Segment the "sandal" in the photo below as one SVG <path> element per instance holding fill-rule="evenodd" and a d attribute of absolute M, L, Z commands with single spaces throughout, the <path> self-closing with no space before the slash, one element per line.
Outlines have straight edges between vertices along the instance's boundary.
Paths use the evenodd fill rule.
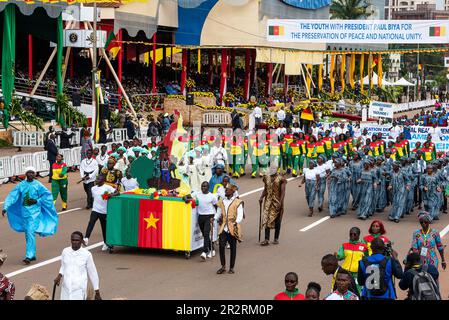
<path fill-rule="evenodd" d="M 227 271 L 226 270 L 224 267 L 223 267 L 221 268 L 217 271 L 217 274 L 222 274 Z"/>
<path fill-rule="evenodd" d="M 277 245 L 278 243 L 279 245 L 279 242 L 276 238 L 272 243 Z"/>
<path fill-rule="evenodd" d="M 262 246 L 266 246 L 269 245 L 269 241 L 267 240 L 265 240 L 259 244 Z"/>
<path fill-rule="evenodd" d="M 227 272 L 230 274 L 234 274 L 235 273 L 233 269 L 231 269 Z"/>

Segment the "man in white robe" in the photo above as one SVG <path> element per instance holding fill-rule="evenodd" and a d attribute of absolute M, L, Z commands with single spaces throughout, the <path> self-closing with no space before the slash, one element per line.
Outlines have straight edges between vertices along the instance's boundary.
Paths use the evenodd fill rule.
<path fill-rule="evenodd" d="M 61 296 L 61 300 L 87 300 L 88 277 L 91 282 L 95 293 L 95 300 L 101 300 L 99 288 L 99 277 L 91 253 L 86 249 L 81 247 L 83 240 L 83 236 L 81 232 L 77 231 L 71 234 L 71 246 L 64 249 L 61 256 L 61 267 L 58 275 L 55 280 L 55 284 L 59 286 L 62 278 Z"/>

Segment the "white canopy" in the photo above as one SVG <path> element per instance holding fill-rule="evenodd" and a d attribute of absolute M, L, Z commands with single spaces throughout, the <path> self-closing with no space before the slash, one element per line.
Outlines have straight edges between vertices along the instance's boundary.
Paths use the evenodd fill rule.
<path fill-rule="evenodd" d="M 398 86 L 414 86 L 414 84 L 408 81 L 403 77 L 397 81 L 393 83 L 393 85 Z"/>
<path fill-rule="evenodd" d="M 372 80 L 373 84 L 377 86 L 378 82 L 378 75 L 374 72 L 373 71 Z M 393 86 L 394 84 L 383 79 L 382 80 L 382 86 Z M 367 74 L 367 76 L 363 78 L 363 85 L 369 85 L 369 77 Z"/>

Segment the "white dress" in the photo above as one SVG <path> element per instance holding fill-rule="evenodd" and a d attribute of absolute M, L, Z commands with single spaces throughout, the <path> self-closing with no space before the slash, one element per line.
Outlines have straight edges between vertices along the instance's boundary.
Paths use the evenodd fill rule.
<path fill-rule="evenodd" d="M 189 177 L 189 183 L 192 191 L 197 191 L 198 193 L 201 189 L 201 183 L 206 180 L 204 180 L 204 172 L 202 166 L 202 160 L 203 159 L 199 158 L 198 159 L 194 159 L 192 164 L 188 164 L 187 167 L 187 173 Z"/>
<path fill-rule="evenodd" d="M 61 300 L 86 300 L 87 296 L 88 276 L 92 284 L 94 290 L 99 290 L 99 277 L 91 253 L 83 247 L 75 251 L 72 247 L 68 247 L 63 250 L 61 257 L 61 267 L 59 273 L 63 276 L 61 290 Z"/>
<path fill-rule="evenodd" d="M 209 182 L 212 176 L 212 169 L 213 163 L 211 155 L 203 155 L 201 159 L 202 159 L 202 164 L 204 175 L 202 179 L 205 181 Z"/>

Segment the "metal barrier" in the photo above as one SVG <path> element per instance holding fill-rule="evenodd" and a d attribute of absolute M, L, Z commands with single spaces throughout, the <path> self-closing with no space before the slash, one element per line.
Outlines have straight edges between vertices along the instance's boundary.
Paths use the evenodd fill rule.
<path fill-rule="evenodd" d="M 118 129 L 113 129 L 113 130 L 112 136 L 113 142 L 122 142 L 126 140 L 127 140 L 127 132 L 126 128 L 122 128 Z"/>
<path fill-rule="evenodd" d="M 41 152 L 37 152 L 33 154 L 34 167 L 38 173 L 47 172 L 49 172 L 50 169 L 50 165 L 48 161 L 47 160 L 47 152 L 45 151 Z"/>
<path fill-rule="evenodd" d="M 13 171 L 14 171 L 13 175 L 23 175 L 27 172 L 25 172 L 26 167 L 35 165 L 34 160 L 33 154 L 32 153 L 28 153 L 28 154 L 17 155 L 12 157 L 11 160 L 13 167 Z"/>
<path fill-rule="evenodd" d="M 78 147 L 70 149 L 71 151 L 71 155 L 73 162 L 72 166 L 79 166 L 81 162 L 81 147 Z"/>
<path fill-rule="evenodd" d="M 13 145 L 17 147 L 42 147 L 44 146 L 44 142 L 45 132 L 20 131 L 16 131 L 14 132 L 13 133 Z"/>
<path fill-rule="evenodd" d="M 11 160 L 11 157 L 1 157 L 0 160 L 0 179 L 8 178 L 13 176 L 14 174 L 14 169 L 13 164 Z"/>
<path fill-rule="evenodd" d="M 72 153 L 72 149 L 60 149 L 59 152 L 63 157 L 63 161 L 65 162 L 68 167 L 74 166 L 75 164 L 75 162 Z"/>

